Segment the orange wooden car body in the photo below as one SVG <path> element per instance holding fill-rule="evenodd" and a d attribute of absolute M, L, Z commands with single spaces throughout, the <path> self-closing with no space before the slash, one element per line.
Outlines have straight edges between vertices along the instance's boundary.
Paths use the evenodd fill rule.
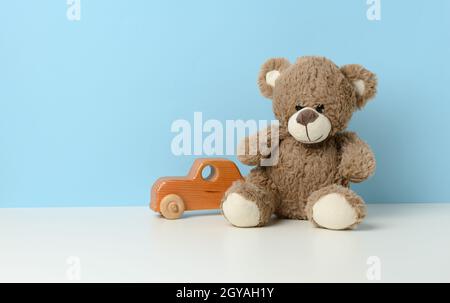
<path fill-rule="evenodd" d="M 165 218 L 172 219 L 180 218 L 185 210 L 199 210 L 218 209 L 225 192 L 234 182 L 243 178 L 234 162 L 226 159 L 197 159 L 194 163 L 188 175 L 184 177 L 164 177 L 157 180 L 152 187 L 150 208 L 155 211 L 161 213 Z M 206 178 L 202 176 L 202 171 L 209 166 L 211 169 L 211 174 Z"/>

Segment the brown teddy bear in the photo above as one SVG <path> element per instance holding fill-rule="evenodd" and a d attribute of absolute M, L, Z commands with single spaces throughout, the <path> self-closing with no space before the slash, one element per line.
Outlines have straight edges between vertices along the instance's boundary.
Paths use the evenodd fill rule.
<path fill-rule="evenodd" d="M 221 207 L 225 218 L 232 224 L 239 227 L 252 227 L 266 225 L 274 213 L 282 218 L 299 219 L 308 219 L 317 226 L 337 230 L 353 228 L 361 222 L 366 214 L 364 200 L 348 188 L 350 182 L 361 182 L 373 174 L 375 167 L 375 160 L 371 149 L 355 133 L 345 131 L 354 111 L 363 107 L 376 93 L 377 80 L 374 74 L 359 65 L 347 65 L 339 67 L 324 57 L 300 57 L 295 64 L 290 64 L 287 59 L 277 58 L 268 60 L 262 67 L 258 81 L 262 95 L 273 100 L 273 111 L 279 121 L 278 162 L 275 166 L 261 166 L 261 160 L 265 157 L 259 152 L 250 154 L 249 150 L 256 145 L 261 133 L 245 138 L 240 147 L 239 160 L 246 165 L 255 166 L 244 181 L 237 181 L 225 194 Z"/>

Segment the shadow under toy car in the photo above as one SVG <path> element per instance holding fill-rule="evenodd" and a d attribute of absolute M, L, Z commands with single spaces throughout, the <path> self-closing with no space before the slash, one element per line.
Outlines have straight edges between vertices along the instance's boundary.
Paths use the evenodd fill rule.
<path fill-rule="evenodd" d="M 152 187 L 150 208 L 155 211 L 161 213 L 164 218 L 171 219 L 176 219 L 181 217 L 185 210 L 203 210 L 218 209 L 225 192 L 234 182 L 243 178 L 234 162 L 224 159 L 197 159 L 194 163 L 188 175 L 184 177 L 164 177 L 157 180 Z M 210 169 L 209 175 L 205 177 L 204 170 L 207 170 Z"/>

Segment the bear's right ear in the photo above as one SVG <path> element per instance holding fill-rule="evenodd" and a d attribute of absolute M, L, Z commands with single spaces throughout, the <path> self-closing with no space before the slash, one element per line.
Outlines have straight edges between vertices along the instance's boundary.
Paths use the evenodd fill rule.
<path fill-rule="evenodd" d="M 362 66 L 357 64 L 350 64 L 342 67 L 341 68 L 342 73 L 345 75 L 352 85 L 355 91 L 357 99 L 356 105 L 360 109 L 371 99 L 375 96 L 377 89 L 377 78 L 375 74 L 366 69 Z"/>
<path fill-rule="evenodd" d="M 276 81 L 281 74 L 285 70 L 290 66 L 290 62 L 286 59 L 282 58 L 272 58 L 267 61 L 262 65 L 261 70 L 258 77 L 258 82 L 260 90 L 262 95 L 268 98 L 273 98 L 273 88 L 275 87 Z"/>

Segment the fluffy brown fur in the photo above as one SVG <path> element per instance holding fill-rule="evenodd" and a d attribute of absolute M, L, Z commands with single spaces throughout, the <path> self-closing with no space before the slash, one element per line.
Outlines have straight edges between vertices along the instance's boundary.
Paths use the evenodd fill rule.
<path fill-rule="evenodd" d="M 340 193 L 355 210 L 358 219 L 350 228 L 355 227 L 365 216 L 365 206 L 363 200 L 348 188 L 350 182 L 361 182 L 373 174 L 375 167 L 374 156 L 368 145 L 358 138 L 355 133 L 345 131 L 354 111 L 364 106 L 368 100 L 375 96 L 377 81 L 375 75 L 359 65 L 348 65 L 340 68 L 328 59 L 321 57 L 301 57 L 292 65 L 285 59 L 278 58 L 269 60 L 262 66 L 258 81 L 261 92 L 264 96 L 273 99 L 273 111 L 280 124 L 279 160 L 277 165 L 269 167 L 259 167 L 262 154 L 248 155 L 250 145 L 257 145 L 258 135 L 248 137 L 241 143 L 239 160 L 247 165 L 256 166 L 244 180 L 235 183 L 225 194 L 224 201 L 230 193 L 238 193 L 256 204 L 260 212 L 259 226 L 266 225 L 273 213 L 283 218 L 300 219 L 308 219 L 317 225 L 313 220 L 312 211 L 314 204 L 323 196 L 330 193 Z M 305 107 L 314 107 L 322 103 L 325 107 L 324 115 L 330 120 L 332 127 L 331 133 L 325 141 L 314 144 L 305 144 L 298 141 L 287 132 L 288 119 L 297 112 L 295 107 L 299 104 Z M 282 74 L 276 81 L 275 87 L 268 85 L 265 77 L 268 71 L 279 70 Z M 362 96 L 353 84 L 358 80 L 363 80 L 365 90 Z"/>

